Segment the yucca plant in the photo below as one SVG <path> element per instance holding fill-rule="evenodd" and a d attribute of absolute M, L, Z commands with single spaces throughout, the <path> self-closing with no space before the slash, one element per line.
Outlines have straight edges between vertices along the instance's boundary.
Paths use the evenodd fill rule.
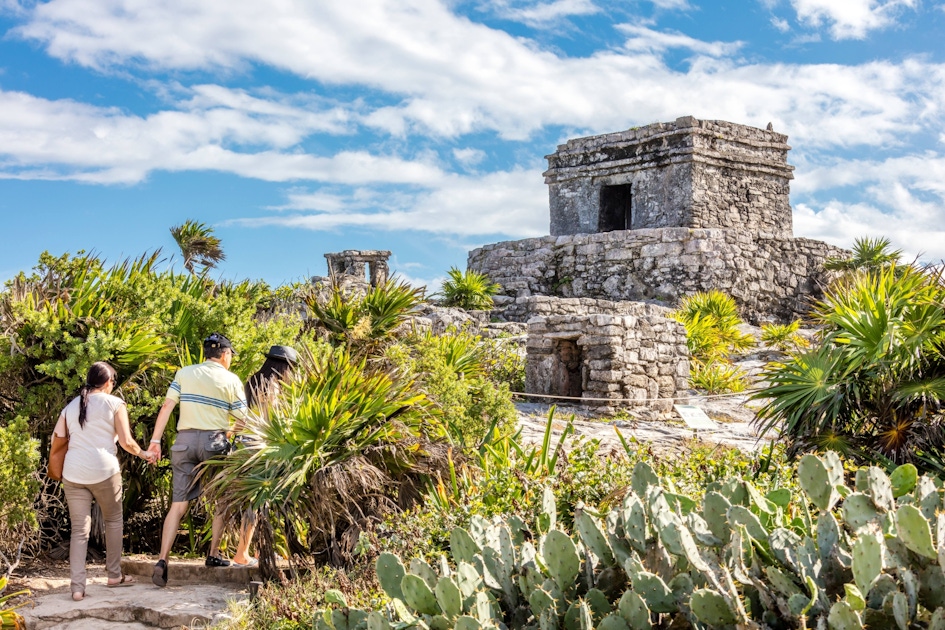
<path fill-rule="evenodd" d="M 891 265 L 878 269 L 855 272 L 834 284 L 812 314 L 812 320 L 823 329 L 821 345 L 768 368 L 762 376 L 768 387 L 753 397 L 766 401 L 758 416 L 762 430 L 779 429 L 794 453 L 831 448 L 867 460 L 885 459 L 898 464 L 912 462 L 925 468 L 942 469 L 945 452 L 945 418 L 942 403 L 945 398 L 945 287 L 941 269 L 923 269 Z"/>
<path fill-rule="evenodd" d="M 737 327 L 744 323 L 739 316 L 737 305 L 732 297 L 720 291 L 714 290 L 707 292 L 700 292 L 684 297 L 672 316 L 687 327 L 687 344 L 693 357 L 705 361 L 715 360 L 733 353 L 740 353 L 754 347 L 754 339 L 749 335 L 741 332 Z"/>
<path fill-rule="evenodd" d="M 330 546 L 346 529 L 362 519 L 397 509 L 401 484 L 410 482 L 414 477 L 446 468 L 445 448 L 434 447 L 433 441 L 444 434 L 438 420 L 429 408 L 423 394 L 416 391 L 411 381 L 366 369 L 365 359 L 354 359 L 343 348 L 325 350 L 307 359 L 299 376 L 283 385 L 280 397 L 247 424 L 242 433 L 247 445 L 222 460 L 209 462 L 207 490 L 221 508 L 235 514 L 247 507 L 267 513 L 271 525 L 277 528 L 312 553 Z M 275 575 L 273 551 L 262 549 L 261 562 L 268 575 Z M 292 525 L 304 522 L 304 530 Z"/>
<path fill-rule="evenodd" d="M 691 368 L 690 383 L 692 387 L 706 391 L 711 394 L 727 392 L 737 393 L 745 390 L 747 386 L 747 377 L 744 371 L 732 364 L 722 361 L 712 361 L 705 363 L 694 361 Z"/>
<path fill-rule="evenodd" d="M 487 310 L 493 308 L 493 297 L 502 287 L 498 284 L 493 282 L 484 274 L 471 270 L 461 271 L 453 266 L 448 272 L 449 278 L 442 283 L 440 294 L 443 306 L 462 308 L 468 310 Z"/>

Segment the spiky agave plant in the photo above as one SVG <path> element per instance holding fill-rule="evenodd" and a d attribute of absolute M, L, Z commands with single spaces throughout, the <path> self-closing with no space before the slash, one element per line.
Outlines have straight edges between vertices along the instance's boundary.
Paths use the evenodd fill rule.
<path fill-rule="evenodd" d="M 900 464 L 911 461 L 926 468 L 942 468 L 945 451 L 945 289 L 941 270 L 889 266 L 879 269 L 854 273 L 832 286 L 811 316 L 823 329 L 821 345 L 768 368 L 762 376 L 768 387 L 754 396 L 766 401 L 758 416 L 762 429 L 779 429 L 794 451 L 835 449 L 867 460 L 886 458 Z"/>
<path fill-rule="evenodd" d="M 367 370 L 365 359 L 354 359 L 343 349 L 328 349 L 307 359 L 298 377 L 283 384 L 279 398 L 248 422 L 242 433 L 247 444 L 224 459 L 209 462 L 204 474 L 208 475 L 207 492 L 221 508 L 235 514 L 248 507 L 268 515 L 269 526 L 277 528 L 308 550 L 329 548 L 348 527 L 363 519 L 398 509 L 400 484 L 422 481 L 412 476 L 447 468 L 446 449 L 438 449 L 432 442 L 443 433 L 436 417 L 430 412 L 423 394 L 416 391 L 412 382 L 387 373 Z M 276 575 L 272 547 L 260 551 L 264 573 Z M 263 523 L 262 543 L 267 536 Z"/>

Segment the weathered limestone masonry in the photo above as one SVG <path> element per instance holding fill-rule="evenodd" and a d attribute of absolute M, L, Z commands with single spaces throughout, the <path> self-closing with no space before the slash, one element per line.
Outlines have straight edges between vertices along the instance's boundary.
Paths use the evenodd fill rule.
<path fill-rule="evenodd" d="M 672 304 L 685 295 L 717 288 L 730 294 L 738 301 L 746 318 L 754 323 L 771 318 L 786 321 L 805 315 L 819 290 L 824 259 L 845 254 L 841 249 L 817 241 L 793 238 L 788 193 L 793 168 L 787 164 L 786 135 L 722 121 L 703 121 L 686 117 L 633 130 L 567 141 L 551 156 L 545 178 L 549 186 L 552 236 L 491 244 L 469 253 L 468 267 L 486 274 L 501 285 L 503 295 L 514 299 L 536 295 L 597 298 L 613 300 L 657 300 Z M 513 305 L 500 316 L 515 320 L 521 309 Z"/>
<path fill-rule="evenodd" d="M 668 411 L 677 392 L 688 387 L 689 364 L 684 326 L 666 316 L 668 309 L 644 303 L 613 304 L 612 314 L 564 314 L 536 316 L 529 320 L 526 353 L 526 391 L 531 393 L 582 398 L 589 404 L 601 407 L 601 411 L 614 410 L 609 401 L 617 399 L 644 402 L 653 410 Z M 533 310 L 568 310 L 586 308 L 602 308 L 610 311 L 610 305 L 600 302 L 591 305 L 577 300 L 561 300 L 560 309 L 550 304 L 530 304 Z"/>
<path fill-rule="evenodd" d="M 469 267 L 484 273 L 503 287 L 502 293 L 516 300 L 497 315 L 510 321 L 526 321 L 523 299 L 536 295 L 642 301 L 654 299 L 673 306 L 681 296 L 712 289 L 724 290 L 738 302 L 746 319 L 756 323 L 768 318 L 789 322 L 807 312 L 811 299 L 818 295 L 822 263 L 828 256 L 843 255 L 843 250 L 809 239 L 762 239 L 742 230 L 664 228 L 582 235 L 553 236 L 492 244 L 473 251 L 469 257 Z"/>
<path fill-rule="evenodd" d="M 550 191 L 551 235 L 592 233 L 605 231 L 671 227 L 720 228 L 750 227 L 755 232 L 790 238 L 793 229 L 788 189 L 794 167 L 787 165 L 787 135 L 722 121 L 703 121 L 684 116 L 673 123 L 659 123 L 622 132 L 570 140 L 549 157 L 545 179 Z"/>

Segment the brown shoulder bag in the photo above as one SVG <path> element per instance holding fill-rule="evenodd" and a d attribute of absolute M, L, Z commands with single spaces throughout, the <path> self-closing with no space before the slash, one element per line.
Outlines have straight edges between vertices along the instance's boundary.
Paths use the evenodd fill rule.
<path fill-rule="evenodd" d="M 67 422 L 65 422 L 65 437 L 58 436 L 54 431 L 52 438 L 50 452 L 47 469 L 47 477 L 58 481 L 62 479 L 64 460 L 68 449 L 70 436 Z"/>

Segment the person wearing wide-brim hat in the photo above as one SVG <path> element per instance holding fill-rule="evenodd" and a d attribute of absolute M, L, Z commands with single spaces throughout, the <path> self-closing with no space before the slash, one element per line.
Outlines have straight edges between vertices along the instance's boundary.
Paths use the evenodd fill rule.
<path fill-rule="evenodd" d="M 248 379 L 245 388 L 246 399 L 249 407 L 259 411 L 265 402 L 273 400 L 278 394 L 279 384 L 288 378 L 299 361 L 299 354 L 293 347 L 284 345 L 273 345 L 265 355 L 266 360 L 260 369 Z"/>

